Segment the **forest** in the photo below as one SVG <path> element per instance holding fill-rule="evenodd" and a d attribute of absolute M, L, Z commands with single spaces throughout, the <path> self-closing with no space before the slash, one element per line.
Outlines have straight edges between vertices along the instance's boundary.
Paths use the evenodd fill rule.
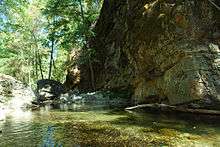
<path fill-rule="evenodd" d="M 173 147 L 180 146 L 201 147 L 205 146 L 209 147 L 220 146 L 220 6 L 220 0 L 0 0 L 0 147 L 30 147 L 34 146 L 51 147 L 101 147 L 114 146 L 118 147 L 149 146 L 156 147 L 166 146 Z"/>
<path fill-rule="evenodd" d="M 52 0 L 47 1 L 43 0 L 26 1 L 22 0 L 3 0 L 0 5 L 1 41 L 1 53 L 0 72 L 15 77 L 19 80 L 31 86 L 34 86 L 35 81 L 41 79 L 55 79 L 63 82 L 65 79 L 65 72 L 70 65 L 69 56 L 72 50 L 76 50 L 87 44 L 85 39 L 94 35 L 92 26 L 96 22 L 101 6 L 101 2 L 94 0 L 89 0 L 84 2 L 67 0 L 68 1 Z"/>

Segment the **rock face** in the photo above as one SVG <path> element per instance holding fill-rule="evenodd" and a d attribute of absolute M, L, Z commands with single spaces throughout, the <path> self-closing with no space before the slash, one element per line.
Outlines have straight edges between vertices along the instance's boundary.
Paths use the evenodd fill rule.
<path fill-rule="evenodd" d="M 30 104 L 34 97 L 34 93 L 31 88 L 19 81 L 18 81 L 12 77 L 7 75 L 1 74 L 0 75 L 0 108 L 3 107 L 3 105 L 4 103 L 4 106 L 12 107 L 20 108 L 26 106 L 24 105 Z M 1 105 L 2 102 L 2 106 Z"/>
<path fill-rule="evenodd" d="M 202 107 L 220 109 L 220 51 L 219 47 L 220 43 L 220 11 L 218 7 L 220 5 L 220 1 L 216 0 L 211 2 L 207 0 L 114 0 L 105 0 L 95 29 L 96 37 L 90 41 L 90 46 L 96 50 L 96 54 L 92 63 L 93 71 L 92 71 L 95 76 L 94 84 L 96 89 L 133 89 L 133 97 L 138 103 L 159 102 L 167 103 L 172 105 L 189 104 L 193 107 L 204 108 Z M 84 89 L 91 88 L 91 69 L 87 63 L 80 66 L 80 81 L 79 88 Z"/>

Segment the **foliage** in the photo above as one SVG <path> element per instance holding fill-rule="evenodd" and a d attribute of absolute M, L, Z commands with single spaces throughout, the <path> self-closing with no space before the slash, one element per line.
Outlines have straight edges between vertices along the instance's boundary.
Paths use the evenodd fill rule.
<path fill-rule="evenodd" d="M 47 2 L 44 0 L 37 0 L 30 2 L 21 0 L 5 0 L 1 6 L 0 4 L 0 20 L 1 24 L 0 31 L 1 38 L 0 45 L 0 72 L 6 74 L 11 75 L 22 81 L 31 85 L 33 85 L 35 81 L 41 78 L 39 71 L 41 66 L 43 74 L 46 75 L 47 73 L 49 52 L 50 48 L 44 45 L 48 42 L 46 27 L 48 23 L 46 19 L 42 14 L 42 8 L 43 10 Z"/>
<path fill-rule="evenodd" d="M 66 62 L 68 54 L 68 52 L 62 48 L 61 47 L 57 53 L 57 57 L 54 63 L 54 71 L 52 77 L 54 79 L 58 81 L 63 81 L 65 80 L 66 72 L 65 73 L 66 67 Z"/>
<path fill-rule="evenodd" d="M 94 35 L 92 30 L 99 13 L 99 11 L 102 3 L 97 0 L 20 0 L 3 0 L 0 4 L 0 73 L 8 74 L 30 85 L 33 85 L 35 81 L 42 78 L 42 75 L 47 78 L 51 48 L 51 43 L 54 42 L 53 63 L 53 70 L 52 78 L 60 81 L 64 80 L 68 53 L 70 53 L 73 48 L 82 48 L 86 43 L 87 39 Z M 90 57 L 91 55 L 91 49 L 86 53 Z"/>
<path fill-rule="evenodd" d="M 54 35 L 55 39 L 59 42 L 62 47 L 69 51 L 70 51 L 74 48 L 81 48 L 86 44 L 87 38 L 94 36 L 93 27 L 98 17 L 102 2 L 97 0 L 65 0 L 67 1 L 59 0 L 49 0 L 46 9 L 44 10 L 44 14 L 48 17 L 46 18 L 51 20 L 51 24 L 47 27 L 51 30 L 50 35 L 54 33 L 52 32 L 56 32 Z"/>

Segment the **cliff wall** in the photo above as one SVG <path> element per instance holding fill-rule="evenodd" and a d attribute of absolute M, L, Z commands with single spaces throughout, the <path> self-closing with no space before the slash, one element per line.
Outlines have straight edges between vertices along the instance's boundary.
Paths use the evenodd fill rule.
<path fill-rule="evenodd" d="M 181 104 L 187 104 L 196 101 L 195 106 L 202 107 L 218 107 L 220 100 L 220 51 L 219 47 L 220 43 L 220 12 L 219 8 L 220 4 L 218 0 L 213 1 L 207 0 L 105 0 L 95 29 L 96 37 L 90 41 L 90 46 L 95 49 L 96 53 L 92 62 L 92 71 L 95 78 L 91 80 L 91 68 L 88 63 L 79 65 L 80 73 L 80 81 L 78 85 L 80 89 L 109 89 L 124 90 L 128 89 L 132 91 L 134 99 L 139 103 L 158 102 L 162 102 L 174 105 Z"/>

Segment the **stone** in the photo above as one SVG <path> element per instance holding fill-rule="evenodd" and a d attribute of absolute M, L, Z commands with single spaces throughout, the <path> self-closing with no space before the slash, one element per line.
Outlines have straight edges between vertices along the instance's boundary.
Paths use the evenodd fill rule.
<path fill-rule="evenodd" d="M 211 43 L 210 42 L 209 47 L 211 50 L 211 51 L 215 53 L 216 51 L 216 53 L 220 53 L 220 50 L 218 45 Z"/>
<path fill-rule="evenodd" d="M 105 0 L 103 6 L 100 16 L 95 28 L 95 37 L 91 39 L 90 46 L 96 50 L 92 65 L 95 78 L 95 90 L 106 89 L 116 89 L 120 90 L 125 89 L 132 89 L 133 95 L 132 97 L 136 103 L 161 102 L 165 102 L 171 105 L 181 105 L 198 102 L 195 106 L 208 107 L 212 104 L 212 109 L 219 108 L 219 98 L 220 92 L 219 88 L 220 72 L 220 66 L 219 45 L 213 37 L 217 36 L 215 32 L 215 28 L 219 28 L 219 19 L 216 19 L 220 14 L 204 1 L 200 1 L 190 0 L 181 2 L 177 1 L 173 1 L 171 5 L 168 1 L 161 1 L 155 0 L 151 1 L 147 0 L 115 0 L 109 1 Z M 89 63 L 78 65 L 80 72 L 80 81 L 77 87 L 81 90 L 92 90 L 91 73 Z"/>
<path fill-rule="evenodd" d="M 37 81 L 37 90 L 36 88 L 37 101 L 41 102 L 44 101 L 50 100 L 57 99 L 61 96 L 62 93 L 65 93 L 65 88 L 62 83 L 58 82 L 58 81 L 46 79 L 42 79 L 42 80 Z"/>
<path fill-rule="evenodd" d="M 17 107 L 26 107 L 26 105 L 31 104 L 31 102 L 35 97 L 34 93 L 31 88 L 27 85 L 23 83 L 8 75 L 2 74 L 0 74 L 0 108 L 1 106 L 1 102 L 3 105 L 7 102 L 7 105 L 11 105 L 12 108 Z M 9 102 L 6 101 L 10 100 Z"/>

